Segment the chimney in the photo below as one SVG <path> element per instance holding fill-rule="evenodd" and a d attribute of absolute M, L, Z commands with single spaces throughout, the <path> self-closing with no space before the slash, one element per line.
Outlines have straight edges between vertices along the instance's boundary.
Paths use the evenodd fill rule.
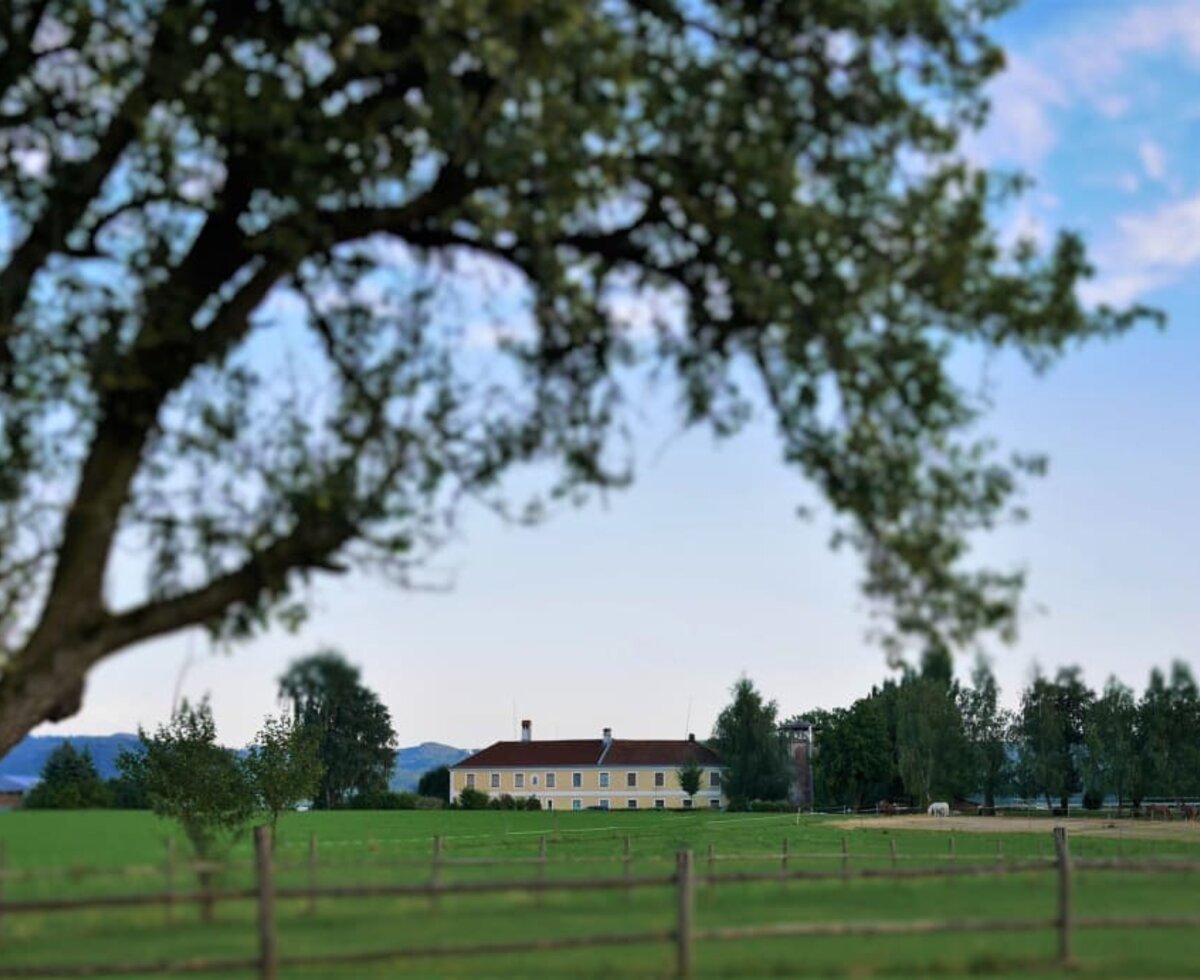
<path fill-rule="evenodd" d="M 527 719 L 521 721 L 521 742 L 530 742 L 532 739 L 532 721 Z"/>
<path fill-rule="evenodd" d="M 689 743 L 695 743 L 696 738 L 694 733 L 689 733 L 687 739 Z"/>
<path fill-rule="evenodd" d="M 612 731 L 611 727 L 605 727 L 603 730 L 603 742 L 606 748 L 611 745 L 612 739 Z"/>

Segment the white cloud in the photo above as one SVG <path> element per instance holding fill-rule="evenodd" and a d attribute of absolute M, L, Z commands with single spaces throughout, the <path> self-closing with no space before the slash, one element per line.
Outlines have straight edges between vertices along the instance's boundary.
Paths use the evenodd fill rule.
<path fill-rule="evenodd" d="M 1168 204 L 1147 215 L 1132 215 L 1119 219 L 1118 226 L 1131 258 L 1140 265 L 1177 269 L 1185 268 L 1200 261 L 1200 194 Z"/>
<path fill-rule="evenodd" d="M 1162 181 L 1166 173 L 1166 158 L 1163 149 L 1154 140 L 1144 140 L 1139 144 L 1138 153 L 1143 169 L 1147 177 L 1154 181 Z"/>
<path fill-rule="evenodd" d="M 1013 162 L 1029 169 L 1036 168 L 1057 142 L 1058 134 L 1051 118 L 1052 111 L 1070 103 L 1066 92 L 1059 80 L 1027 58 L 1010 54 L 1006 71 L 990 86 L 991 110 L 988 124 L 982 133 L 969 142 L 968 154 L 987 163 L 1001 161 Z"/>
<path fill-rule="evenodd" d="M 1145 214 L 1130 214 L 1117 219 L 1115 236 L 1100 246 L 1095 255 L 1100 277 L 1081 288 L 1081 295 L 1087 303 L 1105 302 L 1120 305 L 1133 301 L 1146 293 L 1175 283 L 1192 267 L 1200 263 L 1200 193 L 1191 197 L 1178 200 Z"/>

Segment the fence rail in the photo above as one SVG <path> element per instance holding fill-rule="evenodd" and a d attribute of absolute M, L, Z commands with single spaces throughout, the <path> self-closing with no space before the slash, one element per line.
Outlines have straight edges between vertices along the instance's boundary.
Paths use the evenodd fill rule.
<path fill-rule="evenodd" d="M 269 828 L 255 828 L 255 884 L 247 888 L 174 891 L 64 899 L 5 899 L 0 892 L 0 921 L 10 914 L 39 913 L 184 904 L 210 905 L 224 901 L 254 901 L 257 913 L 258 955 L 252 958 L 192 958 L 167 961 L 90 964 L 2 965 L 0 977 L 63 977 L 254 971 L 265 980 L 275 980 L 281 968 L 364 964 L 405 959 L 498 955 L 609 946 L 674 944 L 677 977 L 691 977 L 695 943 L 790 937 L 882 936 L 930 934 L 1057 931 L 1059 961 L 1071 963 L 1073 933 L 1081 929 L 1148 928 L 1199 928 L 1200 915 L 1075 917 L 1071 909 L 1075 871 L 1169 874 L 1200 872 L 1200 861 L 1071 858 L 1066 828 L 1054 827 L 1055 856 L 1049 859 L 903 868 L 848 868 L 843 848 L 841 869 L 824 871 L 789 868 L 787 861 L 810 856 L 790 853 L 786 841 L 780 855 L 751 855 L 752 860 L 779 860 L 779 870 L 715 872 L 710 848 L 708 874 L 698 876 L 691 850 L 677 852 L 672 875 L 631 875 L 629 845 L 625 845 L 622 876 L 550 879 L 540 873 L 534 879 L 444 882 L 439 872 L 451 862 L 443 856 L 440 838 L 435 841 L 431 877 L 416 884 L 316 885 L 314 876 L 305 887 L 278 887 Z M 424 897 L 434 901 L 445 896 L 522 892 L 536 894 L 673 887 L 675 894 L 675 928 L 469 944 L 439 944 L 297 956 L 280 954 L 276 917 L 277 902 L 329 900 L 388 897 Z M 1057 879 L 1057 914 L 1052 917 L 993 919 L 936 919 L 824 922 L 780 922 L 697 929 L 694 922 L 696 886 L 718 887 L 736 884 L 844 879 L 869 881 L 1012 875 L 1055 872 Z M 547 862 L 544 843 L 536 860 L 542 873 Z M 316 844 L 310 845 L 309 871 L 315 870 Z"/>

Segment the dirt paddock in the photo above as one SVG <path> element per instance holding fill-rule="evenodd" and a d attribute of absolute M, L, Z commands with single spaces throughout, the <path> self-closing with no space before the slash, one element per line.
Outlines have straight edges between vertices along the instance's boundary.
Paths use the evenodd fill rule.
<path fill-rule="evenodd" d="M 1200 822 L 1194 822 L 1140 819 L 1060 818 L 1004 816 L 954 816 L 938 818 L 922 814 L 856 817 L 837 821 L 838 826 L 850 829 L 858 828 L 977 833 L 1048 833 L 1054 826 L 1066 826 L 1072 836 L 1086 836 L 1131 839 L 1188 840 L 1200 842 Z"/>

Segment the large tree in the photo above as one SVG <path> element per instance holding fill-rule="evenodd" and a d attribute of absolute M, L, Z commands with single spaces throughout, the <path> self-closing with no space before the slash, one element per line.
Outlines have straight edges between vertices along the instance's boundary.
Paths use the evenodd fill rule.
<path fill-rule="evenodd" d="M 678 383 L 682 421 L 732 433 L 763 403 L 774 415 L 786 460 L 812 479 L 842 520 L 835 534 L 865 554 L 865 592 L 888 616 L 887 641 L 957 645 L 986 631 L 1011 632 L 1021 575 L 971 564 L 968 539 L 1010 512 L 1021 477 L 1040 462 L 995 448 L 976 424 L 988 398 L 951 374 L 954 353 L 1011 347 L 1042 367 L 1068 346 L 1129 328 L 1142 311 L 1084 310 L 1075 290 L 1089 270 L 1079 238 L 1064 234 L 1042 254 L 1029 242 L 1004 245 L 992 220 L 1020 183 L 969 166 L 960 139 L 986 117 L 983 87 L 1004 62 L 986 30 L 997 0 L 796 3 L 694 0 L 366 2 L 359 0 L 7 0 L 0 10 L 0 752 L 37 724 L 78 711 L 88 670 L 120 649 L 194 625 L 234 638 L 303 614 L 295 588 L 316 574 L 361 565 L 406 576 L 443 535 L 458 502 L 472 494 L 502 505 L 501 476 L 516 463 L 548 459 L 552 495 L 622 484 L 629 476 L 618 434 L 630 359 L 657 365 Z M 486 309 L 478 299 L 486 282 L 511 284 Z M 118 550 L 144 558 L 145 589 L 135 588 L 136 569 Z"/>
<path fill-rule="evenodd" d="M 970 752 L 970 785 L 982 793 L 984 807 L 989 812 L 994 812 L 996 795 L 1007 787 L 1011 780 L 1012 766 L 1009 754 L 1009 732 L 1012 722 L 1009 713 L 999 706 L 999 688 L 989 662 L 981 656 L 977 660 L 972 672 L 972 686 L 961 689 L 958 696 L 964 734 Z"/>
<path fill-rule="evenodd" d="M 40 780 L 26 796 L 24 806 L 29 809 L 79 809 L 108 807 L 112 801 L 112 793 L 100 777 L 88 749 L 78 752 L 69 741 L 65 741 L 51 753 L 43 767 Z"/>
<path fill-rule="evenodd" d="M 966 738 L 955 685 L 942 677 L 915 673 L 905 677 L 897 692 L 896 765 L 906 791 L 917 806 L 923 808 L 935 798 L 953 800 L 969 788 L 970 748 Z"/>
<path fill-rule="evenodd" d="M 743 676 L 731 687 L 732 701 L 720 712 L 714 727 L 712 743 L 719 752 L 725 769 L 722 779 L 723 794 L 735 805 L 757 800 L 775 801 L 787 798 L 789 786 L 788 755 L 785 742 L 779 730 L 778 707 L 775 701 L 767 701 L 749 679 Z"/>
<path fill-rule="evenodd" d="M 1139 757 L 1137 735 L 1138 712 L 1133 692 L 1115 677 L 1110 676 L 1101 695 L 1093 702 L 1085 724 L 1086 760 L 1084 775 L 1085 788 L 1101 799 L 1110 792 L 1116 795 L 1118 807 L 1137 789 L 1138 781 Z"/>
<path fill-rule="evenodd" d="M 1015 722 L 1015 732 L 1020 744 L 1018 776 L 1021 787 L 1027 795 L 1044 795 L 1048 804 L 1057 796 L 1061 809 L 1067 809 L 1071 793 L 1082 789 L 1082 766 L 1085 738 L 1085 725 L 1095 694 L 1084 684 L 1078 667 L 1059 668 L 1053 680 L 1038 674 L 1023 693 L 1020 711 Z"/>
<path fill-rule="evenodd" d="M 386 792 L 395 764 L 396 738 L 389 712 L 374 692 L 361 683 L 360 672 L 335 651 L 326 650 L 296 661 L 280 679 L 280 695 L 291 701 L 295 726 L 302 736 L 315 741 L 321 772 L 316 788 L 315 802 L 320 808 L 342 807 L 353 795 L 369 796 Z"/>

